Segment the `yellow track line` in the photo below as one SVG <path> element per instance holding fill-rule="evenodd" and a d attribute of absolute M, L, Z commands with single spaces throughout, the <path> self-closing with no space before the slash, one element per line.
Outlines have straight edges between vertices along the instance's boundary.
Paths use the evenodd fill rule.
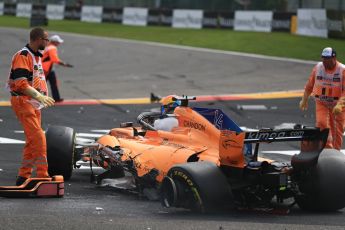
<path fill-rule="evenodd" d="M 197 96 L 197 101 L 211 101 L 224 100 L 222 101 L 231 100 L 245 100 L 252 99 L 250 100 L 257 99 L 273 99 L 290 98 L 301 97 L 303 94 L 303 90 L 295 90 L 291 91 L 281 91 L 275 92 L 253 93 L 240 94 L 218 95 L 205 95 Z M 150 104 L 150 98 L 128 98 L 126 99 L 101 99 L 97 100 L 93 99 L 88 99 L 66 100 L 61 103 L 57 103 L 57 105 L 83 105 L 106 104 Z M 10 106 L 10 101 L 0 101 L 0 106 Z"/>

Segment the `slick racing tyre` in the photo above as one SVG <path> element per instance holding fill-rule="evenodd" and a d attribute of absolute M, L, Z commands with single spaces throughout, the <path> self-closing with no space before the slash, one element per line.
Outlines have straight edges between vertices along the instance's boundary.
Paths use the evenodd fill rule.
<path fill-rule="evenodd" d="M 192 162 L 174 166 L 169 171 L 167 175 L 163 180 L 161 190 L 161 196 L 162 205 L 166 207 L 181 207 L 198 212 L 210 212 L 225 206 L 230 207 L 233 205 L 233 199 L 230 187 L 225 176 L 217 166 L 210 162 Z"/>
<path fill-rule="evenodd" d="M 48 171 L 50 176 L 59 175 L 63 175 L 65 180 L 69 180 L 72 175 L 73 166 L 74 162 L 74 153 L 75 133 L 73 129 L 68 127 L 58 126 L 51 126 L 46 130 L 47 149 Z"/>
<path fill-rule="evenodd" d="M 309 175 L 301 181 L 299 186 L 302 194 L 295 197 L 296 202 L 301 209 L 312 211 L 335 211 L 345 207 L 345 155 L 337 150 L 333 149 L 324 149 L 320 154 L 317 165 L 312 168 Z"/>

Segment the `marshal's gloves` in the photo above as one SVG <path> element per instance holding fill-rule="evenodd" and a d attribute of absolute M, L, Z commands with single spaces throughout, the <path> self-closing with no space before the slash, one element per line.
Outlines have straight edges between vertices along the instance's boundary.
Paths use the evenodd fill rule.
<path fill-rule="evenodd" d="M 43 107 L 49 107 L 54 105 L 55 101 L 54 99 L 48 96 L 46 96 L 41 94 L 39 95 L 35 98 L 37 100 L 45 106 Z"/>
<path fill-rule="evenodd" d="M 73 65 L 65 62 L 60 62 L 59 64 L 65 67 L 73 67 Z"/>
<path fill-rule="evenodd" d="M 337 115 L 341 113 L 343 108 L 342 103 L 337 103 L 335 107 L 333 108 L 333 112 L 336 116 Z"/>
<path fill-rule="evenodd" d="M 299 104 L 299 108 L 303 111 L 307 110 L 308 108 L 308 99 L 306 99 L 303 97 L 300 102 Z"/>
<path fill-rule="evenodd" d="M 68 67 L 72 67 L 74 66 L 68 63 L 64 63 L 66 64 L 64 66 Z"/>
<path fill-rule="evenodd" d="M 31 86 L 24 90 L 24 94 L 28 95 L 29 96 L 43 104 L 44 107 L 49 107 L 54 105 L 54 99 L 48 96 L 46 96 L 42 94 L 32 87 Z"/>

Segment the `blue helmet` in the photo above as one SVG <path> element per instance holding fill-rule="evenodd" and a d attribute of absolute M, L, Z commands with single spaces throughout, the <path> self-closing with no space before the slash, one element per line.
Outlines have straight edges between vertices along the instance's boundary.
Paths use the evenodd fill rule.
<path fill-rule="evenodd" d="M 177 97 L 179 96 L 175 95 L 171 95 L 167 96 L 162 99 L 161 100 L 161 114 L 166 114 L 172 111 L 177 107 L 181 105 L 181 100 L 178 100 Z"/>

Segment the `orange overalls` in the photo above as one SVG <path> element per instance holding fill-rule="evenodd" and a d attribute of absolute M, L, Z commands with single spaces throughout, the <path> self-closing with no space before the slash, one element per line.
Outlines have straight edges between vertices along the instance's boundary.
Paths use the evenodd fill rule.
<path fill-rule="evenodd" d="M 45 49 L 43 53 L 42 61 L 43 69 L 46 77 L 49 74 L 53 67 L 53 64 L 57 64 L 57 63 L 61 62 L 60 57 L 59 59 L 57 48 L 55 45 L 51 44 L 49 44 Z"/>
<path fill-rule="evenodd" d="M 61 99 L 59 91 L 59 83 L 53 67 L 55 66 L 53 65 L 62 62 L 58 56 L 58 52 L 57 48 L 58 47 L 53 44 L 49 44 L 45 49 L 43 53 L 42 62 L 44 72 L 46 77 L 46 81 L 50 83 L 51 91 L 53 97 L 56 102 L 60 101 Z"/>
<path fill-rule="evenodd" d="M 26 143 L 23 152 L 22 164 L 17 175 L 26 178 L 30 178 L 33 170 L 33 167 L 36 166 L 36 177 L 49 177 L 48 172 L 46 141 L 45 135 L 41 127 L 41 111 L 34 108 L 34 106 L 27 101 L 31 100 L 35 100 L 30 97 L 23 94 L 23 91 L 30 86 L 31 86 L 43 94 L 47 95 L 47 88 L 41 62 L 41 53 L 32 51 L 28 45 L 13 55 L 9 79 L 7 85 L 11 93 L 11 102 L 12 108 L 23 127 L 26 138 Z"/>
<path fill-rule="evenodd" d="M 322 62 L 319 62 L 314 68 L 304 89 L 308 92 L 312 92 L 315 98 L 316 102 L 316 127 L 320 127 L 322 129 L 329 128 L 330 131 L 326 145 L 326 148 L 332 148 L 340 150 L 342 146 L 343 138 L 345 116 L 345 112 L 344 108 L 341 114 L 334 115 L 332 110 L 337 103 L 340 98 L 345 96 L 345 66 L 338 61 L 334 69 L 330 71 L 325 69 Z"/>

